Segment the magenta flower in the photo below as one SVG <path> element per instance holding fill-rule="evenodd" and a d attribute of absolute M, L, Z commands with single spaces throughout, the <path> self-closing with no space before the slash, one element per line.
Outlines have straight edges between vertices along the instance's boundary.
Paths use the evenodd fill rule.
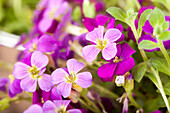
<path fill-rule="evenodd" d="M 42 90 L 49 91 L 53 85 L 51 82 L 51 76 L 47 74 L 42 74 L 45 72 L 46 68 L 45 68 L 49 61 L 48 57 L 40 52 L 38 51 L 36 51 L 32 54 L 31 59 L 31 66 L 28 65 L 22 62 L 16 62 L 14 65 L 14 70 L 13 75 L 14 73 L 15 78 L 20 79 L 21 79 L 21 83 L 20 84 L 22 89 L 29 92 L 34 92 L 36 90 L 37 86 L 37 80 L 39 85 L 39 86 Z"/>
<path fill-rule="evenodd" d="M 86 60 L 90 62 L 91 62 L 96 59 L 96 58 L 100 51 L 102 51 L 102 57 L 103 55 L 104 59 L 109 60 L 116 56 L 117 50 L 115 41 L 119 39 L 121 35 L 121 32 L 117 29 L 111 29 L 107 30 L 104 37 L 103 36 L 104 28 L 105 27 L 101 26 L 95 29 L 91 32 L 90 32 L 86 35 L 86 39 L 92 42 L 94 44 L 86 46 L 82 49 L 82 53 Z"/>
<path fill-rule="evenodd" d="M 65 70 L 61 68 L 56 69 L 52 74 L 52 77 L 53 83 L 58 85 L 57 88 L 58 93 L 64 97 L 66 98 L 67 97 L 70 95 L 72 86 L 74 87 L 72 88 L 78 87 L 87 88 L 91 86 L 92 84 L 92 76 L 90 72 L 84 72 L 78 73 L 80 70 L 84 68 L 84 64 L 80 62 L 79 62 L 75 59 L 71 59 L 67 61 L 67 66 L 68 72 Z"/>
<path fill-rule="evenodd" d="M 36 104 L 32 104 L 34 105 L 31 105 L 28 109 L 23 112 L 24 113 L 43 113 L 43 112 L 42 108 L 38 105 Z"/>
<path fill-rule="evenodd" d="M 8 79 L 4 77 L 5 78 L 0 78 L 0 90 L 5 92 L 6 90 L 6 86 L 4 86 L 8 83 Z"/>
<path fill-rule="evenodd" d="M 131 70 L 135 65 L 135 63 L 133 57 L 129 57 L 134 53 L 135 53 L 135 49 L 134 51 L 129 45 L 125 43 L 126 44 L 118 44 L 117 47 L 118 51 L 115 57 L 115 58 L 112 59 L 108 61 L 110 63 L 105 64 L 100 67 L 99 67 L 97 72 L 99 76 L 99 77 L 103 78 L 104 82 L 105 80 L 109 81 L 112 81 L 115 74 L 116 75 L 123 75 L 127 72 Z"/>
<path fill-rule="evenodd" d="M 43 109 L 44 113 L 83 113 L 78 109 L 74 109 L 66 110 L 67 107 L 71 101 L 72 100 L 54 100 L 53 102 L 49 100 L 45 102 L 43 106 Z"/>
<path fill-rule="evenodd" d="M 12 74 L 10 75 L 9 76 L 10 82 L 9 83 L 9 87 L 8 94 L 11 98 L 18 94 L 22 92 L 22 90 L 20 86 L 20 81 L 22 80 L 16 79 L 15 78 Z"/>

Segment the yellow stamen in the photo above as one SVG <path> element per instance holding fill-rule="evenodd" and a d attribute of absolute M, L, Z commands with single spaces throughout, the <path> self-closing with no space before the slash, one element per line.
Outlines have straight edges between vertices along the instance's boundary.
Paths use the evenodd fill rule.
<path fill-rule="evenodd" d="M 102 50 L 106 47 L 107 43 L 108 40 L 102 40 L 98 38 L 96 42 L 97 46 L 97 48 L 101 49 Z"/>
<path fill-rule="evenodd" d="M 11 74 L 7 77 L 9 77 L 11 83 L 13 83 L 13 82 L 15 79 L 15 77 Z"/>
<path fill-rule="evenodd" d="M 117 62 L 122 61 L 122 59 L 119 59 L 116 55 L 115 58 L 113 61 L 115 63 L 119 63 Z"/>

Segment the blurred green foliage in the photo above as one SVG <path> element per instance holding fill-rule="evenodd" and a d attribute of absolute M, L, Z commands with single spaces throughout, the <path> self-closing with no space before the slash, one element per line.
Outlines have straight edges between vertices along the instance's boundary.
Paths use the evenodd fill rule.
<path fill-rule="evenodd" d="M 36 6 L 36 4 L 40 1 L 38 0 L 0 0 L 0 30 L 1 30 L 12 33 L 20 35 L 21 34 L 25 32 L 28 33 L 32 26 L 33 11 L 35 10 Z"/>

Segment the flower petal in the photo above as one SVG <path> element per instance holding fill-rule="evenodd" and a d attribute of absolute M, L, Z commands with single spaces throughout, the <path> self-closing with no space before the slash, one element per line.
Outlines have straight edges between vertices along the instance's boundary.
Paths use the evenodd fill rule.
<path fill-rule="evenodd" d="M 88 33 L 87 32 L 86 39 L 92 42 L 96 43 L 96 40 L 99 39 L 103 39 L 103 36 L 104 28 L 105 27 L 101 26 L 99 27 Z"/>
<path fill-rule="evenodd" d="M 72 83 L 67 83 L 63 82 L 61 83 L 57 86 L 57 90 L 59 94 L 63 96 L 65 98 L 69 96 L 71 92 Z"/>
<path fill-rule="evenodd" d="M 13 75 L 18 79 L 23 79 L 25 77 L 30 75 L 28 72 L 28 68 L 31 67 L 21 62 L 16 62 L 14 65 Z"/>
<path fill-rule="evenodd" d="M 84 25 L 88 30 L 89 31 L 93 31 L 96 27 L 97 29 L 98 25 L 95 19 L 90 18 L 86 17 L 83 19 L 83 23 Z"/>
<path fill-rule="evenodd" d="M 103 56 L 105 60 L 109 60 L 115 57 L 115 56 L 117 52 L 116 43 L 109 43 L 111 44 L 107 44 L 106 46 L 102 51 L 102 56 Z"/>
<path fill-rule="evenodd" d="M 124 59 L 128 58 L 129 57 L 136 52 L 133 48 L 131 48 L 127 43 L 123 43 L 125 44 L 122 44 L 121 51 L 121 56 L 120 57 Z"/>
<path fill-rule="evenodd" d="M 69 74 L 64 70 L 61 68 L 59 68 L 57 69 L 56 70 L 52 72 L 51 77 L 52 75 L 52 80 L 53 84 L 58 84 L 65 81 L 65 79 L 66 81 L 65 76 Z"/>
<path fill-rule="evenodd" d="M 154 29 L 151 25 L 149 21 L 150 20 L 147 20 L 142 28 L 143 28 L 144 32 L 151 34 L 153 33 L 153 29 Z"/>
<path fill-rule="evenodd" d="M 43 74 L 39 79 L 38 77 L 38 83 L 40 88 L 45 91 L 47 92 L 50 91 L 53 85 L 51 81 L 52 81 L 52 80 L 51 76 L 47 74 Z"/>
<path fill-rule="evenodd" d="M 33 105 L 31 105 L 28 109 L 23 112 L 24 113 L 43 113 L 43 111 L 41 107 L 39 105 L 35 104 Z"/>
<path fill-rule="evenodd" d="M 52 91 L 51 92 L 51 100 L 62 100 L 61 94 L 60 96 L 57 91 L 57 87 L 53 87 Z"/>
<path fill-rule="evenodd" d="M 109 16 L 101 15 L 103 14 L 98 14 L 96 17 L 97 24 L 103 26 L 104 26 L 109 19 L 110 19 Z"/>
<path fill-rule="evenodd" d="M 25 78 L 21 80 L 20 85 L 22 89 L 28 92 L 34 92 L 36 90 L 37 86 L 37 79 L 32 79 L 31 76 L 29 76 L 25 77 Z"/>
<path fill-rule="evenodd" d="M 84 68 L 85 65 L 83 65 L 85 64 L 78 61 L 75 59 L 69 59 L 67 62 L 67 68 L 69 72 L 69 73 L 74 72 L 75 74 L 79 72 L 80 70 Z"/>
<path fill-rule="evenodd" d="M 87 45 L 89 46 L 85 46 L 82 50 L 82 53 L 84 57 L 87 61 L 91 62 L 96 59 L 97 56 L 101 50 L 96 47 L 96 45 Z"/>
<path fill-rule="evenodd" d="M 119 39 L 120 38 L 122 33 L 121 34 L 120 30 L 112 28 L 113 29 L 108 29 L 105 34 L 104 39 L 108 39 L 110 43 L 112 43 Z"/>
<path fill-rule="evenodd" d="M 116 63 L 109 63 L 105 64 L 98 68 L 97 73 L 99 76 L 99 77 L 104 78 L 109 78 L 113 76 L 115 69 L 117 65 Z"/>
<path fill-rule="evenodd" d="M 81 110 L 77 109 L 71 109 L 66 112 L 68 113 L 82 113 Z"/>
<path fill-rule="evenodd" d="M 54 100 L 54 103 L 58 109 L 59 108 L 62 106 L 66 108 L 67 108 L 67 107 L 71 101 L 72 100 Z"/>
<path fill-rule="evenodd" d="M 32 67 L 33 65 L 37 67 L 39 70 L 45 67 L 46 67 L 47 63 L 48 65 L 49 60 L 47 56 L 42 53 L 38 51 L 36 51 L 32 54 L 31 59 L 31 63 Z"/>
<path fill-rule="evenodd" d="M 43 108 L 44 113 L 57 113 L 55 112 L 56 106 L 52 101 L 49 100 L 44 103 L 42 108 Z"/>
<path fill-rule="evenodd" d="M 92 84 L 92 76 L 90 72 L 81 72 L 83 73 L 79 73 L 76 75 L 77 79 L 75 82 L 76 83 L 83 88 L 86 88 L 91 86 Z"/>
<path fill-rule="evenodd" d="M 122 61 L 117 63 L 117 67 L 115 73 L 115 74 L 120 75 L 122 75 L 131 70 L 135 65 L 134 59 L 131 57 L 129 58 L 128 58 Z"/>

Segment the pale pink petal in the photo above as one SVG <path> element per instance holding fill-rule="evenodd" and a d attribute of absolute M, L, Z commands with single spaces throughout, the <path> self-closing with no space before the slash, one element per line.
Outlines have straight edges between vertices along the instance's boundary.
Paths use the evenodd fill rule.
<path fill-rule="evenodd" d="M 61 83 L 57 86 L 57 90 L 59 94 L 63 96 L 65 98 L 66 98 L 70 95 L 71 91 L 72 83 L 69 83 L 63 82 Z"/>
<path fill-rule="evenodd" d="M 102 51 L 102 56 L 103 56 L 105 60 L 109 60 L 115 57 L 115 56 L 117 52 L 116 43 L 109 43 L 111 44 L 107 44 L 106 46 Z"/>
<path fill-rule="evenodd" d="M 96 40 L 99 39 L 103 39 L 103 36 L 104 28 L 105 27 L 101 26 L 97 28 L 96 28 L 92 31 L 88 33 L 87 32 L 86 39 L 92 42 L 96 43 Z"/>
<path fill-rule="evenodd" d="M 67 108 L 67 107 L 71 101 L 72 100 L 54 100 L 54 103 L 58 109 L 59 108 L 62 106 L 66 108 Z"/>
<path fill-rule="evenodd" d="M 66 112 L 68 113 L 82 113 L 81 110 L 77 109 L 71 109 Z"/>
<path fill-rule="evenodd" d="M 40 88 L 45 91 L 47 92 L 50 91 L 53 85 L 51 75 L 45 74 L 44 74 L 39 78 L 38 79 L 38 83 Z"/>
<path fill-rule="evenodd" d="M 25 77 L 30 75 L 28 71 L 28 68 L 31 67 L 21 62 L 16 62 L 14 65 L 13 76 L 14 74 L 15 78 L 19 79 L 23 79 Z"/>
<path fill-rule="evenodd" d="M 97 56 L 101 50 L 96 47 L 96 45 L 87 45 L 89 46 L 85 46 L 82 50 L 82 53 L 84 57 L 87 61 L 91 62 L 96 59 Z"/>
<path fill-rule="evenodd" d="M 84 64 L 80 62 L 75 59 L 69 59 L 67 62 L 67 68 L 69 72 L 69 73 L 74 72 L 75 74 L 79 72 L 80 70 L 84 68 L 85 65 Z"/>
<path fill-rule="evenodd" d="M 48 57 L 39 51 L 36 51 L 32 54 L 31 59 L 31 64 L 32 66 L 36 66 L 39 70 L 45 67 L 47 66 L 45 65 L 47 65 L 49 61 Z"/>
<path fill-rule="evenodd" d="M 49 100 L 44 103 L 42 108 L 43 108 L 44 113 L 57 113 L 55 112 L 56 106 L 51 100 Z"/>
<path fill-rule="evenodd" d="M 107 30 L 105 34 L 104 39 L 108 39 L 109 43 L 113 43 L 114 42 L 120 38 L 122 33 L 117 29 L 110 29 L 108 30 Z"/>
<path fill-rule="evenodd" d="M 57 69 L 56 70 L 52 72 L 51 77 L 52 75 L 52 81 L 54 84 L 58 84 L 62 82 L 65 82 L 66 81 L 65 76 L 69 74 L 64 70 L 61 68 L 59 68 Z"/>
<path fill-rule="evenodd" d="M 24 113 L 43 113 L 43 111 L 41 107 L 39 105 L 35 104 L 33 105 L 31 105 L 28 109 L 23 112 Z"/>
<path fill-rule="evenodd" d="M 37 86 L 37 79 L 32 79 L 31 76 L 29 76 L 25 77 L 25 78 L 21 80 L 20 85 L 22 89 L 28 92 L 34 92 L 36 90 Z"/>
<path fill-rule="evenodd" d="M 92 76 L 90 72 L 81 72 L 83 73 L 79 73 L 76 75 L 77 79 L 75 82 L 77 84 L 83 88 L 87 88 L 91 86 L 92 84 Z"/>

